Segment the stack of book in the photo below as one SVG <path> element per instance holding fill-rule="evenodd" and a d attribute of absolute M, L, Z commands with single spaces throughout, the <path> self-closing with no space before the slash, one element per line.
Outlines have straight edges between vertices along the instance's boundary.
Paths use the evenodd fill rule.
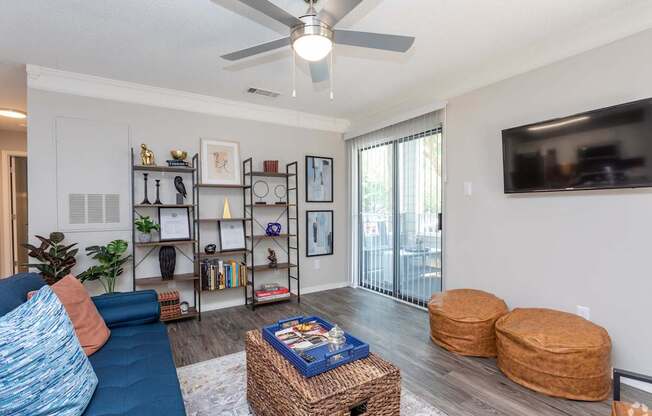
<path fill-rule="evenodd" d="M 202 289 L 210 291 L 221 290 L 246 286 L 247 282 L 247 266 L 234 260 L 226 261 L 209 260 L 202 262 L 201 269 Z"/>
<path fill-rule="evenodd" d="M 255 293 L 256 301 L 267 301 L 285 299 L 290 297 L 290 292 L 288 288 L 280 286 L 271 287 L 267 286 L 259 290 L 256 290 Z"/>
<path fill-rule="evenodd" d="M 169 167 L 189 167 L 189 162 L 182 160 L 168 160 L 166 161 Z"/>
<path fill-rule="evenodd" d="M 160 314 L 160 319 L 164 320 L 180 316 L 181 315 L 180 302 L 180 295 L 178 291 L 169 291 L 165 292 L 158 293 L 158 299 L 160 306 L 161 313 Z"/>

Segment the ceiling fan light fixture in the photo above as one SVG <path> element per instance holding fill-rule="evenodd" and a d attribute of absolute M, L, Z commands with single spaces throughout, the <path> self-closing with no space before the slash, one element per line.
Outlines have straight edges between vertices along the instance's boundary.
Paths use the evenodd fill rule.
<path fill-rule="evenodd" d="M 329 38 L 319 35 L 305 35 L 296 39 L 293 43 L 293 47 L 299 56 L 307 61 L 314 62 L 322 60 L 331 52 L 333 44 Z"/>
<path fill-rule="evenodd" d="M 300 18 L 305 24 L 294 28 L 291 34 L 292 47 L 301 58 L 311 62 L 316 62 L 325 58 L 331 51 L 333 47 L 333 32 L 331 28 L 322 22 L 314 15 L 307 15 Z"/>
<path fill-rule="evenodd" d="M 19 110 L 9 109 L 0 108 L 0 116 L 16 119 L 25 119 L 27 116 L 25 112 Z"/>

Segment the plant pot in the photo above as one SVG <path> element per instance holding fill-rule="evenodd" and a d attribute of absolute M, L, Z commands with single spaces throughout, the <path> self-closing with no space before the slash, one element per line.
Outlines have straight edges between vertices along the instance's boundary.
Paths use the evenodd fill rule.
<path fill-rule="evenodd" d="M 145 233 L 139 232 L 137 235 L 138 242 L 143 243 L 148 243 L 152 241 L 152 237 L 151 233 Z"/>

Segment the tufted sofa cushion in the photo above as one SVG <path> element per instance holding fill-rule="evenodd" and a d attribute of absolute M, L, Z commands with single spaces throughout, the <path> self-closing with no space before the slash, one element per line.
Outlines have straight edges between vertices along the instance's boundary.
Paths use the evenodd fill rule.
<path fill-rule="evenodd" d="M 151 324 L 113 328 L 109 339 L 102 349 L 89 357 L 99 381 L 96 391 L 84 415 L 89 416 L 130 415 L 135 416 L 186 415 L 165 325 L 161 323 L 151 323 Z"/>

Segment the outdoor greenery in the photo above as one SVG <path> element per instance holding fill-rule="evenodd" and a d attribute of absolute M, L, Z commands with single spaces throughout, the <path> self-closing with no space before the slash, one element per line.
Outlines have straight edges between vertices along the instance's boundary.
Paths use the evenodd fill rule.
<path fill-rule="evenodd" d="M 99 263 L 91 267 L 79 275 L 78 278 L 81 282 L 92 281 L 99 281 L 102 285 L 106 293 L 113 293 L 115 290 L 115 286 L 117 279 L 124 271 L 123 266 L 131 257 L 131 255 L 123 256 L 128 248 L 128 242 L 123 240 L 115 240 L 104 246 L 92 246 L 85 249 L 87 255 Z"/>
<path fill-rule="evenodd" d="M 75 247 L 76 243 L 68 245 L 62 244 L 66 236 L 60 232 L 53 232 L 47 238 L 37 235 L 35 237 L 41 241 L 40 247 L 29 244 L 24 244 L 24 247 L 28 249 L 28 256 L 37 259 L 41 263 L 31 263 L 26 266 L 36 268 L 41 274 L 49 285 L 52 285 L 70 273 L 71 269 L 75 266 L 76 262 L 75 257 L 78 251 Z"/>

